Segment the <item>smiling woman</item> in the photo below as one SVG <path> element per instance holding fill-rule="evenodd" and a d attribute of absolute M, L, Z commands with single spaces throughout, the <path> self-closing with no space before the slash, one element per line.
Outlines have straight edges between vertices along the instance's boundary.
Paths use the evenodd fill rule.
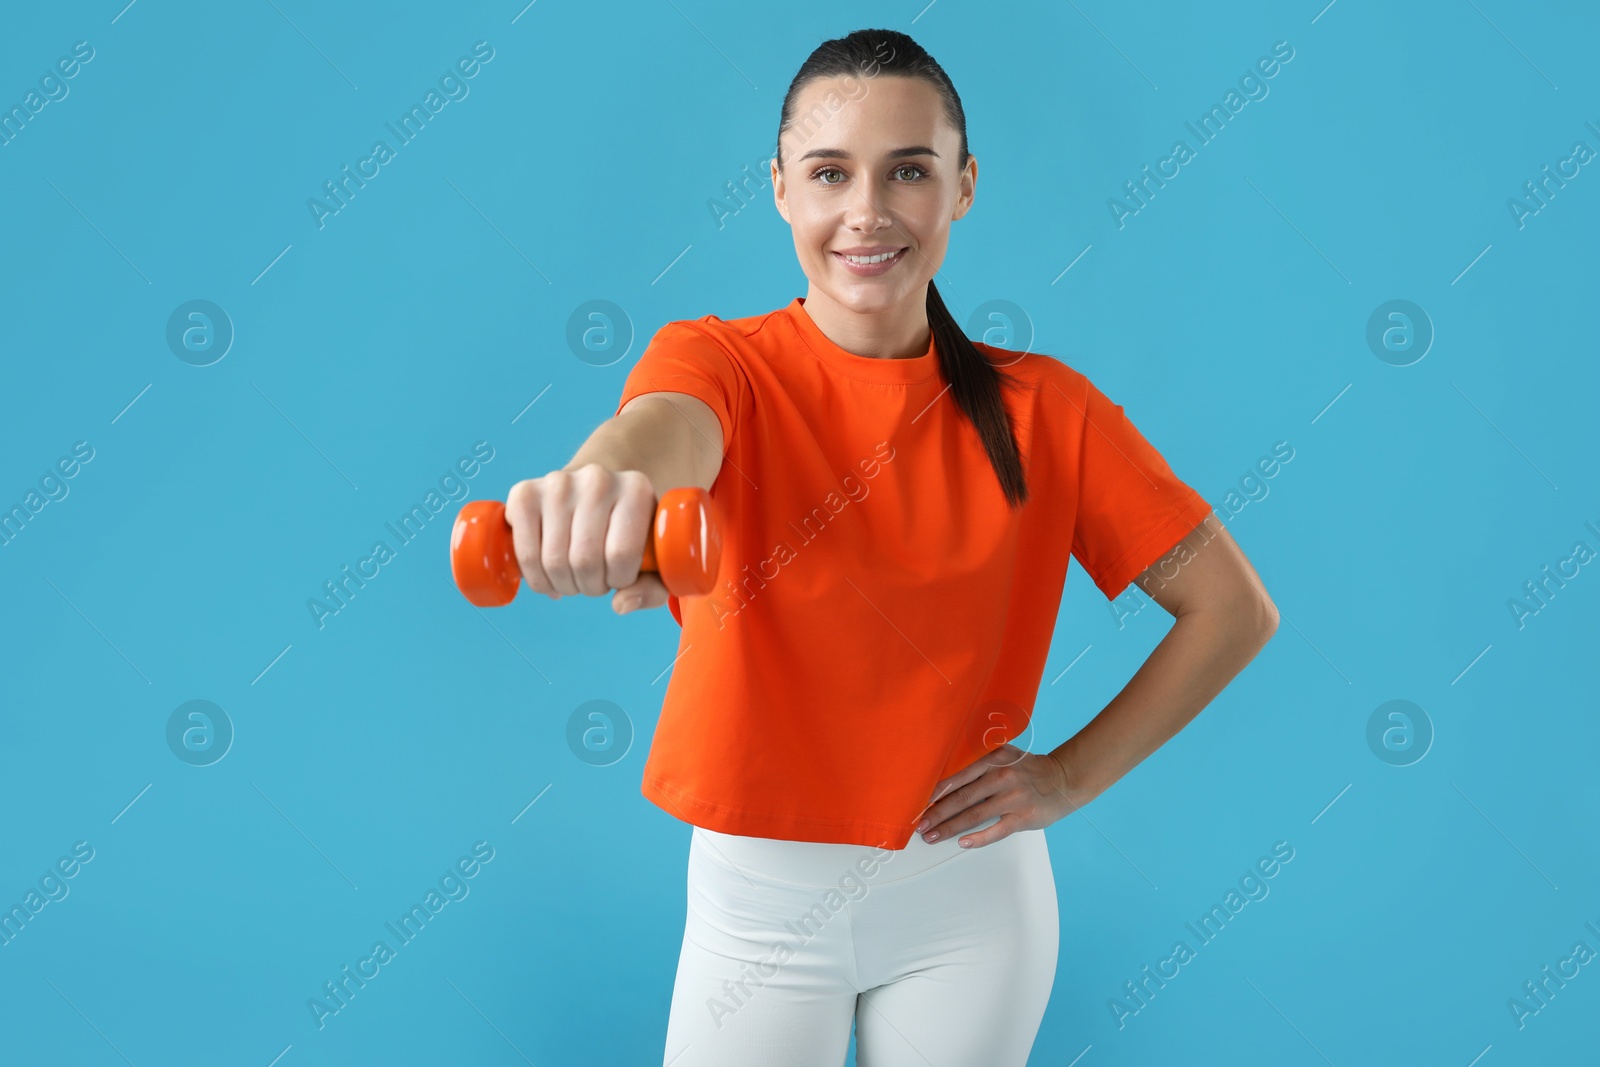
<path fill-rule="evenodd" d="M 782 308 L 740 317 L 673 320 L 659 328 L 626 378 L 616 411 L 560 470 L 514 484 L 505 504 L 519 566 L 530 588 L 550 596 L 609 593 L 618 612 L 667 603 L 683 631 L 639 787 L 649 801 L 691 826 L 685 921 L 662 1062 L 679 1067 L 841 1064 L 854 1027 L 860 1067 L 923 1067 L 931 1063 L 1023 1067 L 1050 997 L 1058 951 L 1059 909 L 1044 828 L 1090 802 L 1196 715 L 1264 644 L 1275 623 L 1270 602 L 1225 529 L 1197 543 L 1211 505 L 1176 474 L 1118 405 L 1062 360 L 967 339 L 933 285 L 956 223 L 973 205 L 978 171 L 959 98 L 942 67 L 905 33 L 872 29 L 825 41 L 806 58 L 785 94 L 769 177 L 808 288 Z M 1195 556 L 1151 596 L 1178 619 L 1143 669 L 1099 716 L 1052 752 L 1023 751 L 1072 558 L 1112 601 L 1182 542 Z M 657 494 L 687 484 L 711 491 L 723 542 L 715 595 L 675 598 L 640 565 Z M 841 869 L 887 848 L 900 875 L 862 900 L 817 900 Z M 841 475 L 869 453 L 885 458 L 867 499 L 845 501 Z M 826 533 L 760 568 L 806 514 Z M 736 623 L 728 624 L 727 590 L 741 591 Z"/>
<path fill-rule="evenodd" d="M 954 835 L 910 833 L 935 784 L 1026 729 L 1026 711 L 987 731 L 970 729 L 974 708 L 1032 706 L 1066 562 L 1073 498 L 1059 492 L 1031 505 L 1027 472 L 1061 487 L 1064 472 L 1104 463 L 1097 441 L 1086 463 L 1074 411 L 1102 411 L 1082 378 L 1042 358 L 975 344 L 961 331 L 933 284 L 952 226 L 973 204 L 978 164 L 967 148 L 963 108 L 942 67 L 904 33 L 867 29 L 820 45 L 802 65 L 785 96 L 770 181 L 810 287 L 783 310 L 750 318 L 670 323 L 656 334 L 627 381 L 617 410 L 655 390 L 696 398 L 717 418 L 731 475 L 714 481 L 729 560 L 750 559 L 789 535 L 794 512 L 836 487 L 841 462 L 873 440 L 895 459 L 869 504 L 843 511 L 727 624 L 719 596 L 671 603 L 691 652 L 675 669 L 643 778 L 644 796 L 697 827 L 690 846 L 688 909 L 663 1058 L 679 1067 L 841 1063 L 854 1024 L 861 1067 L 953 1062 L 1020 1067 L 1031 1048 L 1053 983 L 1059 929 L 1054 883 L 1041 831 L 984 810 L 959 828 L 993 834 L 986 849 L 963 851 Z M 1180 522 L 1205 504 L 1112 420 L 1105 420 L 1113 445 L 1140 463 L 1155 519 Z M 817 903 L 820 885 L 874 849 L 892 849 L 900 876 L 868 899 Z M 1058 763 L 1022 753 L 1009 772 L 1036 784 L 1040 805 L 1065 814 Z M 1128 554 L 1107 541 L 1095 569 Z M 892 763 L 872 740 L 893 741 Z M 848 923 L 825 923 L 846 908 Z"/>

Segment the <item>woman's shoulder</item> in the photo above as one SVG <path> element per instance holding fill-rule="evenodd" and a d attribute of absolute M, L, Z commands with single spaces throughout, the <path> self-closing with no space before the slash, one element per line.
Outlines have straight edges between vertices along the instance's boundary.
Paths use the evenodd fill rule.
<path fill-rule="evenodd" d="M 1047 390 L 1053 387 L 1072 401 L 1080 401 L 1090 379 L 1065 359 L 1052 354 L 999 347 L 975 340 L 974 345 L 989 359 L 992 365 L 1003 373 Z"/>
<path fill-rule="evenodd" d="M 679 336 L 689 336 L 696 335 L 721 342 L 726 345 L 758 341 L 764 333 L 769 334 L 777 320 L 784 314 L 786 308 L 779 308 L 760 313 L 726 318 L 710 312 L 697 318 L 676 319 L 668 321 L 660 328 L 660 332 L 667 332 Z"/>
<path fill-rule="evenodd" d="M 673 319 L 662 324 L 649 339 L 645 352 L 656 353 L 701 365 L 729 369 L 748 378 L 753 365 L 764 361 L 764 350 L 774 346 L 777 333 L 772 323 L 779 312 L 774 311 L 755 315 L 725 318 L 715 314 L 707 314 L 694 318 Z"/>

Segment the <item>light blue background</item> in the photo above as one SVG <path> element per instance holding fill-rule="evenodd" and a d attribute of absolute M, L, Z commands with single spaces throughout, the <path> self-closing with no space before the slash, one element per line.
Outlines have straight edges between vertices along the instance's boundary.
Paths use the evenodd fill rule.
<path fill-rule="evenodd" d="M 1594 326 L 1600 169 L 1590 164 L 1520 229 L 1506 203 L 1600 124 L 1593 10 L 1559 3 L 1137 5 L 813 4 L 768 12 L 741 2 L 315 5 L 293 0 L 217 5 L 118 1 L 8 9 L 0 39 L 0 102 L 8 108 L 81 39 L 96 55 L 0 154 L 7 223 L 0 272 L 0 504 L 9 509 L 80 439 L 95 456 L 0 554 L 4 665 L 0 753 L 0 905 L 16 902 L 80 839 L 96 854 L 0 954 L 0 1061 L 86 1064 L 659 1063 L 682 926 L 688 827 L 642 799 L 638 783 L 679 630 L 665 610 L 618 619 L 603 598 L 474 611 L 450 583 L 446 549 L 454 502 L 320 630 L 306 607 L 480 440 L 495 449 L 469 490 L 487 497 L 561 465 L 613 407 L 629 367 L 666 320 L 764 313 L 806 291 L 770 190 L 718 227 L 708 202 L 770 154 L 786 82 L 819 40 L 871 25 L 910 31 L 946 67 L 963 97 L 980 172 L 975 209 L 957 225 L 937 283 L 963 323 L 989 299 L 1022 307 L 1043 350 L 1086 372 L 1214 504 L 1281 440 L 1295 455 L 1229 523 L 1283 613 L 1276 639 L 1192 724 L 1090 806 L 1047 829 L 1062 909 L 1060 968 L 1031 1063 L 1510 1064 L 1572 1062 L 1600 1041 L 1600 965 L 1590 964 L 1519 1030 L 1506 1001 L 1600 926 L 1595 646 L 1600 569 L 1588 565 L 1520 629 L 1506 603 L 1581 540 L 1600 550 Z M 1058 745 L 1116 694 L 1171 624 L 1153 604 L 1122 622 L 1074 564 L 1036 713 L 1035 750 Z M 479 840 L 496 851 L 456 900 L 319 1031 L 307 1004 Z M 1106 205 L 1281 40 L 1296 52 L 1255 101 L 1120 230 Z M 481 39 L 495 58 L 321 230 L 305 205 Z M 1280 840 L 1295 859 L 1121 1030 L 1107 1004 Z M 194 698 L 225 708 L 237 734 L 221 762 L 193 768 L 167 748 L 168 716 Z M 1367 317 L 1392 298 L 1422 306 L 1437 335 L 1419 363 L 1393 367 L 1366 346 Z M 237 332 L 225 359 L 196 368 L 167 347 L 168 317 L 195 298 L 222 306 Z M 1367 747 L 1367 719 L 1391 698 L 1419 704 L 1436 734 L 1421 762 L 1391 767 Z M 624 758 L 595 768 L 568 748 L 567 719 L 590 699 L 619 704 L 635 732 Z M 625 309 L 633 343 L 591 366 L 565 340 L 573 309 L 597 298 Z"/>

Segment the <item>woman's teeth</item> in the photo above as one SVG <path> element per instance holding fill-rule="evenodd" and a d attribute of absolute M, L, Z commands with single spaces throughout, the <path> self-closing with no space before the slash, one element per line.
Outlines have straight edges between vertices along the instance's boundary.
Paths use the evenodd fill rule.
<path fill-rule="evenodd" d="M 860 256 L 841 254 L 846 261 L 862 265 L 868 265 L 883 262 L 899 255 L 902 250 L 890 253 L 885 253 L 873 256 Z"/>

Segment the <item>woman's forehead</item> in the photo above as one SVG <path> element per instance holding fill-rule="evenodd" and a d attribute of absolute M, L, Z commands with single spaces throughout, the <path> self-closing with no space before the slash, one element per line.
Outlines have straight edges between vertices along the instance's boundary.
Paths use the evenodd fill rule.
<path fill-rule="evenodd" d="M 783 135 L 790 158 L 799 154 L 794 147 L 809 151 L 819 146 L 843 151 L 851 155 L 877 155 L 910 145 L 927 145 L 943 156 L 949 155 L 945 141 L 958 142 L 957 132 L 949 125 L 937 90 L 925 80 L 894 76 L 870 78 L 843 75 L 809 81 L 797 96 L 789 124 Z"/>

